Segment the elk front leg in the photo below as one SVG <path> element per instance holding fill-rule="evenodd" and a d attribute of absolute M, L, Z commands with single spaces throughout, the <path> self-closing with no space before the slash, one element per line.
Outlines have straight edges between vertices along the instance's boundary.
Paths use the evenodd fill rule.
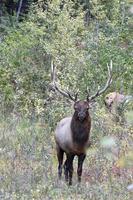
<path fill-rule="evenodd" d="M 67 154 L 67 158 L 64 165 L 65 173 L 65 177 L 66 181 L 69 181 L 69 185 L 72 185 L 72 181 L 73 171 L 73 160 L 75 155 L 69 154 Z"/>
<path fill-rule="evenodd" d="M 83 163 L 86 156 L 86 154 L 82 154 L 78 156 L 78 167 L 77 172 L 78 178 L 78 182 L 81 182 L 82 170 Z"/>

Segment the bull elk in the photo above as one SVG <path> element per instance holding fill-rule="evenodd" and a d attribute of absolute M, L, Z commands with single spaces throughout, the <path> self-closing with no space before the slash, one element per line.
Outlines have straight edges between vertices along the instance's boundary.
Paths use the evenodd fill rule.
<path fill-rule="evenodd" d="M 86 151 L 89 141 L 90 132 L 91 126 L 91 118 L 89 112 L 89 106 L 92 101 L 97 97 L 104 93 L 108 88 L 110 85 L 112 81 L 112 62 L 111 60 L 110 65 L 111 66 L 107 65 L 108 69 L 108 78 L 106 83 L 104 87 L 103 88 L 98 90 L 94 95 L 90 96 L 87 93 L 87 99 L 85 100 L 77 100 L 78 94 L 72 95 L 69 91 L 65 91 L 58 87 L 58 86 L 55 80 L 55 66 L 52 61 L 51 67 L 51 71 L 52 85 L 53 89 L 62 95 L 71 100 L 74 101 L 74 112 L 73 116 L 62 119 L 58 124 L 55 131 L 55 138 L 57 154 L 58 162 L 58 173 L 59 179 L 60 179 L 62 175 L 63 159 L 64 152 L 66 155 L 66 159 L 64 163 L 64 171 L 65 179 L 69 184 L 70 185 L 72 184 L 73 168 L 73 160 L 75 156 L 78 156 L 78 166 L 77 170 L 78 182 L 82 181 L 81 180 L 82 172 L 82 166 L 86 156 Z"/>

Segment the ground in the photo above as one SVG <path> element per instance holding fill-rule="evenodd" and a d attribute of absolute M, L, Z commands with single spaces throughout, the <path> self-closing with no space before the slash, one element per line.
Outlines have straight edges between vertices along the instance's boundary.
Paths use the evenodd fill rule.
<path fill-rule="evenodd" d="M 57 162 L 54 138 L 54 131 L 41 119 L 36 121 L 12 115 L 11 117 L 2 118 L 0 122 L 0 200 L 14 200 L 18 199 L 25 200 L 29 200 L 33 199 L 38 200 L 54 200 L 58 199 L 63 200 L 67 199 L 80 200 L 84 199 L 101 200 L 131 200 L 133 196 L 133 192 L 128 190 L 128 186 L 133 183 L 133 156 L 132 152 L 133 148 L 133 138 L 132 127 L 128 126 L 121 126 L 109 120 L 107 114 L 99 118 L 100 113 L 99 113 L 93 117 L 93 125 L 91 133 L 92 146 L 88 150 L 86 159 L 84 163 L 82 181 L 80 185 L 77 182 L 76 172 L 77 158 L 74 162 L 74 168 L 73 185 L 70 187 L 66 184 L 63 176 L 61 181 L 58 180 L 57 173 Z"/>

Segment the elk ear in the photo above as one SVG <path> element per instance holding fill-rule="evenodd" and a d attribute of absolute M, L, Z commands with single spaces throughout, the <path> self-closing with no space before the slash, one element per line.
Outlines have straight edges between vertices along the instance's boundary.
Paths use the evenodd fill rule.
<path fill-rule="evenodd" d="M 86 102 L 85 100 L 86 106 L 86 108 L 89 109 L 90 108 L 90 104 L 88 100 Z"/>
<path fill-rule="evenodd" d="M 84 103 L 84 108 L 89 109 L 89 102 L 85 100 Z"/>
<path fill-rule="evenodd" d="M 87 108 L 88 110 L 90 107 L 88 103 Z"/>
<path fill-rule="evenodd" d="M 95 101 L 92 101 L 88 102 L 88 105 L 89 109 L 92 109 L 94 104 L 95 104 Z"/>
<path fill-rule="evenodd" d="M 78 106 L 76 102 L 74 105 L 74 109 L 77 110 Z"/>

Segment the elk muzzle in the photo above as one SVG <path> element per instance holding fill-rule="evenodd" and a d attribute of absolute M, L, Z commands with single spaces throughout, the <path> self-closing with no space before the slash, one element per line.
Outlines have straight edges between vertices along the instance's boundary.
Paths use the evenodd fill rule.
<path fill-rule="evenodd" d="M 81 111 L 81 112 L 78 113 L 78 117 L 81 122 L 86 118 L 86 113 Z"/>

